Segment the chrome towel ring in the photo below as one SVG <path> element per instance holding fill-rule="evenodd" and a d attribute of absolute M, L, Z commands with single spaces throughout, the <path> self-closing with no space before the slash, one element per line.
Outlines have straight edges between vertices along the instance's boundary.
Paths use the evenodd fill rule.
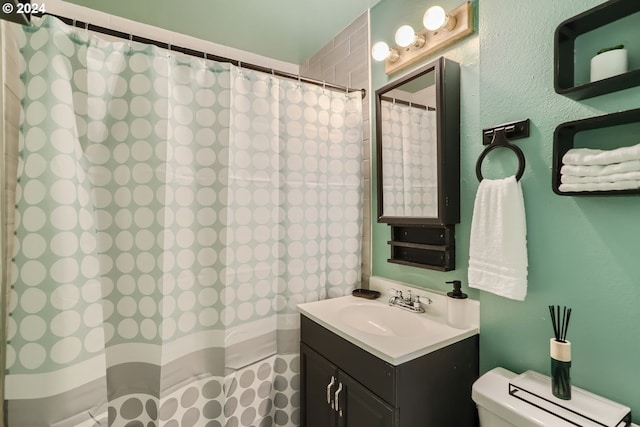
<path fill-rule="evenodd" d="M 512 150 L 518 158 L 519 165 L 516 178 L 519 181 L 523 175 L 526 163 L 524 154 L 518 146 L 514 145 L 506 138 L 505 130 L 504 128 L 495 129 L 491 142 L 482 152 L 479 157 L 476 164 L 476 174 L 478 181 L 484 180 L 481 169 L 483 160 L 489 153 L 497 148 L 503 147 Z"/>

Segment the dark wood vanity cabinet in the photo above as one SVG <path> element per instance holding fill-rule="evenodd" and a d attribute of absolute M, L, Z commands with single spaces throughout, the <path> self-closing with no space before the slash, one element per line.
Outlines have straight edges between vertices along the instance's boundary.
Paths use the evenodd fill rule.
<path fill-rule="evenodd" d="M 478 334 L 436 351 L 396 366 L 385 361 L 337 335 L 306 317 L 301 315 L 301 383 L 302 427 L 441 427 L 445 426 L 474 427 L 478 426 L 476 409 L 471 397 L 471 387 L 478 375 Z"/>
<path fill-rule="evenodd" d="M 305 427 L 329 427 L 334 426 L 347 427 L 394 427 L 394 411 L 391 407 L 336 366 L 306 345 L 301 344 L 301 353 L 305 390 L 304 398 L 305 404 Z"/>

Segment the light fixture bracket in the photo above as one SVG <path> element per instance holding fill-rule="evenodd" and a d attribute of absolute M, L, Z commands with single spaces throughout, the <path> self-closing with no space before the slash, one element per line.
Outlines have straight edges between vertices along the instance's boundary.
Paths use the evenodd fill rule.
<path fill-rule="evenodd" d="M 399 58 L 395 61 L 385 60 L 385 73 L 389 75 L 393 74 L 406 67 L 417 62 L 473 33 L 473 12 L 471 2 L 468 1 L 463 4 L 449 13 L 451 17 L 455 18 L 456 25 L 452 30 L 440 29 L 433 31 L 424 29 L 417 34 L 424 37 L 426 41 L 424 45 L 419 47 L 412 45 L 405 47 L 395 46 L 395 50 L 399 53 Z"/>

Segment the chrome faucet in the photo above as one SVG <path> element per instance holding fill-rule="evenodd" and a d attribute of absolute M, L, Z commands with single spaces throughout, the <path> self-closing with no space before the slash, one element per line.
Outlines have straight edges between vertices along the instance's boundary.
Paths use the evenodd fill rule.
<path fill-rule="evenodd" d="M 398 307 L 404 309 L 408 311 L 419 313 L 424 313 L 425 311 L 421 304 L 431 304 L 432 300 L 430 298 L 423 296 L 415 296 L 415 298 L 412 297 L 411 290 L 407 290 L 408 296 L 403 298 L 403 294 L 401 290 L 391 289 L 395 294 L 389 300 L 389 305 Z"/>

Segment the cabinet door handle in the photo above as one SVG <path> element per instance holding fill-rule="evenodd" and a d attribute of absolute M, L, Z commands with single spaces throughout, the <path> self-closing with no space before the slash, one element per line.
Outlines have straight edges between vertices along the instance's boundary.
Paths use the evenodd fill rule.
<path fill-rule="evenodd" d="M 339 395 L 343 388 L 343 386 L 341 382 L 340 384 L 339 382 L 338 387 L 334 395 L 334 400 L 335 406 L 334 408 L 336 412 L 339 412 L 339 415 L 342 416 L 342 411 L 339 407 Z"/>
<path fill-rule="evenodd" d="M 327 402 L 333 409 L 333 406 L 331 400 L 331 389 L 333 386 L 335 382 L 335 377 L 333 376 L 332 375 L 331 380 L 327 387 Z"/>

